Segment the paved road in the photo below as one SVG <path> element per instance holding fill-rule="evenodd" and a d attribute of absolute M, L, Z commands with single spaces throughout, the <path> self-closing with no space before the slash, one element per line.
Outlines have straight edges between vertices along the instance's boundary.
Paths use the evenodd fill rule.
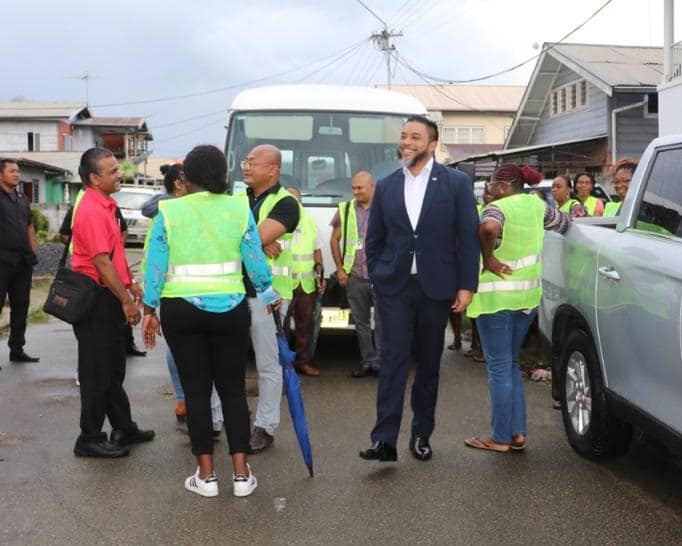
<path fill-rule="evenodd" d="M 223 443 L 216 461 L 222 492 L 217 499 L 204 499 L 184 491 L 182 481 L 194 470 L 186 436 L 175 430 L 170 384 L 160 347 L 147 357 L 130 359 L 126 383 L 136 420 L 144 427 L 155 427 L 158 436 L 152 443 L 136 447 L 129 458 L 112 461 L 76 459 L 71 453 L 78 430 L 79 398 L 73 382 L 75 340 L 69 327 L 56 321 L 28 328 L 29 351 L 42 357 L 40 364 L 13 365 L 0 357 L 0 430 L 5 434 L 0 443 L 0 545 L 67 544 L 357 544 L 382 543 L 409 544 L 682 544 L 682 470 L 676 461 L 654 445 L 639 441 L 627 457 L 598 465 L 580 458 L 569 448 L 563 436 L 559 413 L 552 410 L 547 385 L 527 384 L 530 427 L 529 447 L 525 454 L 497 454 L 474 451 L 463 446 L 463 438 L 486 431 L 489 415 L 484 369 L 449 351 L 443 358 L 437 430 L 432 439 L 435 457 L 426 464 L 409 457 L 407 427 L 401 434 L 398 464 L 383 465 L 361 461 L 356 452 L 368 444 L 368 432 L 374 417 L 375 379 L 355 380 L 348 377 L 357 355 L 348 340 L 324 340 L 321 349 L 322 378 L 303 378 L 316 464 L 316 477 L 310 480 L 300 459 L 286 409 L 273 449 L 250 459 L 260 486 L 249 499 L 231 497 L 229 461 Z"/>

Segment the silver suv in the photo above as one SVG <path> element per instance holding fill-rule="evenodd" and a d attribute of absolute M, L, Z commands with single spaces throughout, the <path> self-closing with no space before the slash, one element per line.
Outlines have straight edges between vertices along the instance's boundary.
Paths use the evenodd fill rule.
<path fill-rule="evenodd" d="M 128 234 L 126 242 L 143 244 L 145 240 L 148 228 L 150 224 L 150 220 L 142 215 L 141 210 L 143 204 L 149 199 L 162 191 L 160 187 L 140 186 L 128 186 L 122 185 L 120 190 L 112 195 L 116 201 L 128 226 Z"/>

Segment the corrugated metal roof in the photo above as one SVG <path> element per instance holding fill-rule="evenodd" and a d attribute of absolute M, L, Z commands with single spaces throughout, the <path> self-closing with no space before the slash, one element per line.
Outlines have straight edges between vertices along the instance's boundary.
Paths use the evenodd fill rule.
<path fill-rule="evenodd" d="M 16 153 L 3 153 L 2 155 L 8 157 L 20 158 L 37 162 L 53 166 L 72 174 L 70 178 L 74 180 L 78 178 L 78 169 L 81 157 L 83 152 L 18 152 Z"/>
<path fill-rule="evenodd" d="M 0 102 L 0 119 L 39 118 L 71 119 L 79 114 L 84 114 L 86 118 L 91 116 L 87 108 L 87 104 L 72 102 L 46 102 L 13 101 L 9 102 Z"/>
<path fill-rule="evenodd" d="M 79 120 L 74 123 L 74 125 L 83 126 L 114 127 L 133 127 L 139 129 L 146 129 L 146 125 L 145 118 L 141 117 L 106 117 L 96 116 L 88 119 Z"/>
<path fill-rule="evenodd" d="M 493 112 L 516 112 L 524 92 L 525 86 L 461 85 L 417 85 L 395 84 L 391 86 L 391 90 L 417 97 L 430 111 L 460 111 Z M 387 86 L 378 86 L 384 88 Z"/>
<path fill-rule="evenodd" d="M 552 47 L 548 54 L 556 53 L 560 61 L 562 56 L 581 66 L 608 85 L 612 87 L 625 86 L 656 86 L 661 82 L 663 71 L 663 49 L 659 47 L 652 47 L 582 44 L 547 44 L 546 47 Z"/>

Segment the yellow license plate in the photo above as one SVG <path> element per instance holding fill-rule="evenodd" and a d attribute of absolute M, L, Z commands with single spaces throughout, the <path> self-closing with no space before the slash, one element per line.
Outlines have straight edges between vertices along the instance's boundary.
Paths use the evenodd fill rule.
<path fill-rule="evenodd" d="M 349 320 L 350 313 L 349 309 L 329 308 L 322 308 L 321 319 L 321 328 L 348 328 Z"/>

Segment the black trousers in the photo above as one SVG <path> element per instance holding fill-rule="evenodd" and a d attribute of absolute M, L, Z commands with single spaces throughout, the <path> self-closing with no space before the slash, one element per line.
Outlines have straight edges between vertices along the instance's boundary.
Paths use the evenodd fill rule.
<path fill-rule="evenodd" d="M 161 322 L 165 338 L 175 360 L 184 392 L 187 411 L 187 422 L 193 455 L 213 454 L 214 445 L 210 398 L 214 384 L 221 400 L 224 421 L 230 454 L 249 452 L 250 428 L 249 415 L 245 387 L 246 360 L 249 343 L 250 316 L 246 299 L 229 312 L 214 313 L 201 310 L 181 298 L 161 298 Z"/>
<path fill-rule="evenodd" d="M 395 446 L 397 442 L 403 409 L 404 396 L 413 346 L 415 350 L 416 368 L 411 395 L 411 405 L 413 413 L 412 434 L 428 439 L 435 428 L 435 411 L 438 393 L 440 362 L 443 350 L 445 331 L 452 302 L 447 300 L 432 300 L 425 295 L 417 279 L 411 277 L 406 287 L 401 293 L 391 296 L 377 295 L 379 312 L 382 320 L 381 353 L 381 363 L 377 391 L 377 422 L 370 436 L 373 442 L 382 441 Z"/>
<path fill-rule="evenodd" d="M 4 304 L 7 296 L 9 296 L 10 306 L 10 334 L 8 343 L 11 352 L 20 352 L 25 344 L 25 335 L 29 305 L 32 274 L 32 266 L 20 261 L 19 265 L 13 266 L 0 261 L 0 311 Z"/>
<path fill-rule="evenodd" d="M 73 326 L 78 343 L 78 356 L 81 402 L 81 440 L 86 441 L 104 439 L 106 435 L 102 432 L 105 416 L 109 419 L 112 429 L 118 429 L 128 432 L 135 430 L 138 426 L 132 421 L 129 401 L 123 386 L 126 368 L 125 339 L 125 318 L 119 301 L 107 288 L 99 289 L 89 321 Z"/>

